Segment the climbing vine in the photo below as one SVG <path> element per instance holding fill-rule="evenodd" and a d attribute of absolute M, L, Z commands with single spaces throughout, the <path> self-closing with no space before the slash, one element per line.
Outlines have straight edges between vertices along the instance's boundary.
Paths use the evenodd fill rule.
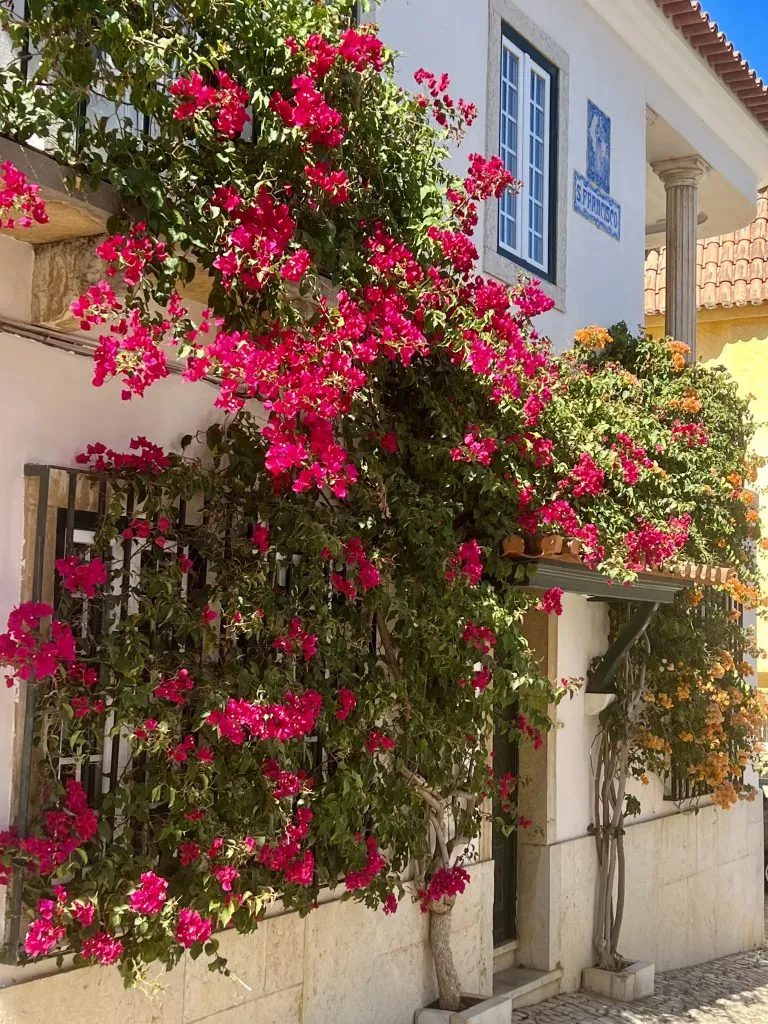
<path fill-rule="evenodd" d="M 581 331 L 575 352 L 556 360 L 533 322 L 553 301 L 525 277 L 512 289 L 476 274 L 478 204 L 519 187 L 497 158 L 472 154 L 463 179 L 446 170 L 445 156 L 477 113 L 470 102 L 451 98 L 448 79 L 419 70 L 413 95 L 394 81 L 394 58 L 369 26 L 353 27 L 343 6 L 279 0 L 235 5 L 51 0 L 8 27 L 42 59 L 25 79 L 13 63 L 0 72 L 2 129 L 23 140 L 42 132 L 83 184 L 108 182 L 124 199 L 124 209 L 96 250 L 105 272 L 71 307 L 82 328 L 98 333 L 93 384 L 120 382 L 121 399 L 134 401 L 168 377 L 174 359 L 187 381 L 215 380 L 223 423 L 168 454 L 143 437 L 116 453 L 95 440 L 77 461 L 109 482 L 110 501 L 89 559 L 67 554 L 57 566 L 63 600 L 15 609 L 0 645 L 11 683 L 38 687 L 47 739 L 83 758 L 109 721 L 131 750 L 117 784 L 93 809 L 79 784 L 46 771 L 43 811 L 30 834 L 2 836 L 4 878 L 21 877 L 33 918 L 24 943 L 29 957 L 69 948 L 79 963 L 116 964 L 131 983 L 155 960 L 171 968 L 187 948 L 221 966 L 214 931 L 255 929 L 271 901 L 308 913 L 326 885 L 392 914 L 407 892 L 430 914 L 442 1006 L 459 1005 L 458 978 L 447 948 L 449 911 L 469 880 L 467 867 L 493 791 L 514 814 L 515 779 L 495 777 L 487 753 L 488 734 L 514 703 L 510 734 L 540 744 L 548 707 L 567 691 L 540 676 L 521 627 L 528 609 L 561 612 L 560 590 L 531 597 L 519 566 L 502 555 L 505 538 L 558 532 L 579 543 L 586 562 L 619 580 L 686 558 L 735 566 L 745 587 L 754 583 L 743 548 L 751 514 L 729 477 L 744 474 L 749 419 L 728 378 L 687 366 L 678 343 L 630 342 L 625 329 Z M 1 208 L 31 221 L 44 217 L 34 186 L 6 166 Z M 83 118 L 81 100 L 93 89 L 119 110 L 128 102 L 150 125 L 138 134 L 118 118 Z M 96 606 L 102 628 L 82 630 Z"/>

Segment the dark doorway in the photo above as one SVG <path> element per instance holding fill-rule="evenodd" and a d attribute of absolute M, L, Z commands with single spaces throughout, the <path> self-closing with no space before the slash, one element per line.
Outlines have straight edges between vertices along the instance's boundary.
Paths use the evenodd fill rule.
<path fill-rule="evenodd" d="M 498 798 L 494 798 L 494 818 L 492 848 L 494 868 L 493 942 L 496 948 L 516 938 L 517 882 L 517 842 L 516 831 L 505 836 L 499 817 L 511 825 L 513 818 L 502 811 Z M 507 736 L 503 724 L 514 721 L 517 715 L 516 707 L 512 706 L 505 712 L 494 733 L 494 773 L 497 777 L 509 772 L 516 777 L 518 772 L 518 744 Z"/>

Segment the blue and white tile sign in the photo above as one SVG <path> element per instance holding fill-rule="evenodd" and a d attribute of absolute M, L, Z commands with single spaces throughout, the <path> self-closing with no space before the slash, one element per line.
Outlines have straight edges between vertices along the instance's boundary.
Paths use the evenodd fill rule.
<path fill-rule="evenodd" d="M 611 119 L 589 99 L 587 118 L 587 179 L 610 196 L 611 156 Z"/>
<path fill-rule="evenodd" d="M 617 202 L 597 188 L 582 175 L 578 171 L 574 171 L 574 210 L 602 230 L 618 241 L 621 236 L 621 207 Z"/>
<path fill-rule="evenodd" d="M 611 122 L 609 117 L 592 102 L 588 100 L 587 133 L 587 177 L 574 170 L 574 210 L 597 227 L 619 241 L 621 236 L 621 206 L 610 195 L 611 161 Z"/>

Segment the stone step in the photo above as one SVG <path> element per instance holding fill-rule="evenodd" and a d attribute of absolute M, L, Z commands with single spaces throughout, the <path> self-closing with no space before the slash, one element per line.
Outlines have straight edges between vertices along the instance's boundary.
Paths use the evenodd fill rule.
<path fill-rule="evenodd" d="M 558 995 L 560 991 L 560 983 L 563 973 L 561 967 L 548 972 L 518 967 L 511 967 L 494 974 L 493 995 L 510 994 L 512 1009 L 518 1009 L 533 1005 Z"/>

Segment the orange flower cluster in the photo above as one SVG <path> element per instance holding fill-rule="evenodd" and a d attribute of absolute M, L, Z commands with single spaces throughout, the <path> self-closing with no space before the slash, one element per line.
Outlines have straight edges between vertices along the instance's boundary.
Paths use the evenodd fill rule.
<path fill-rule="evenodd" d="M 726 810 L 736 804 L 738 799 L 738 794 L 736 789 L 732 782 L 728 781 L 724 781 L 713 787 L 713 799 L 716 804 L 723 809 Z"/>
<path fill-rule="evenodd" d="M 683 397 L 678 399 L 672 399 L 669 403 L 670 407 L 679 411 L 691 414 L 696 414 L 700 412 L 702 408 L 702 403 L 698 394 L 694 389 L 688 389 Z M 676 369 L 681 368 L 676 365 Z"/>
<path fill-rule="evenodd" d="M 684 369 L 686 365 L 687 359 L 691 352 L 690 346 L 682 341 L 671 340 L 666 342 L 667 349 L 672 356 L 673 368 L 678 371 Z"/>
<path fill-rule="evenodd" d="M 611 344 L 613 340 L 607 329 L 594 325 L 579 329 L 574 336 L 575 343 L 587 351 L 599 351 L 604 349 L 607 345 Z"/>
<path fill-rule="evenodd" d="M 638 741 L 641 746 L 648 750 L 664 753 L 671 753 L 671 746 L 667 740 L 652 733 L 643 730 L 638 737 Z"/>
<path fill-rule="evenodd" d="M 733 600 L 749 609 L 754 609 L 765 606 L 767 602 L 756 585 L 743 582 L 735 576 L 724 585 L 725 590 L 729 593 Z M 738 612 L 735 612 L 735 618 L 738 618 Z"/>
<path fill-rule="evenodd" d="M 634 374 L 626 370 L 622 369 L 617 372 L 618 374 L 624 382 L 633 386 L 638 386 L 640 383 L 639 378 Z"/>

